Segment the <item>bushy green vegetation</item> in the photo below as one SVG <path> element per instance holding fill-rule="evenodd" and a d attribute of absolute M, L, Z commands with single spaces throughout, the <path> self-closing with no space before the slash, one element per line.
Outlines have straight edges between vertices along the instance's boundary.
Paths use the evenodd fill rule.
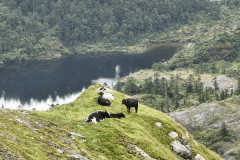
<path fill-rule="evenodd" d="M 232 135 L 232 131 L 227 129 L 225 123 L 223 123 L 221 128 L 216 130 L 210 129 L 204 132 L 199 132 L 199 131 L 194 134 L 194 137 L 202 143 L 204 144 L 210 149 L 221 155 L 223 154 L 223 150 L 222 147 L 224 146 L 223 143 L 224 142 L 228 142 L 233 138 L 237 138 Z"/>
<path fill-rule="evenodd" d="M 126 94 L 133 95 L 140 97 L 140 102 L 141 102 L 163 112 L 168 112 L 182 108 L 190 107 L 194 105 L 198 105 L 202 103 L 224 100 L 232 96 L 234 92 L 229 92 L 226 90 L 219 91 L 218 81 L 216 77 L 213 77 L 211 81 L 212 81 L 213 87 L 203 87 L 203 83 L 201 78 L 201 74 L 193 75 L 195 74 L 191 74 L 186 78 L 188 79 L 184 79 L 177 74 L 175 75 L 171 74 L 168 76 L 162 76 L 161 79 L 159 73 L 156 71 L 153 77 L 145 78 L 142 80 L 138 80 L 133 77 L 128 77 L 125 82 L 120 81 L 116 84 L 115 88 L 122 92 Z M 238 95 L 238 91 L 235 91 L 235 94 Z M 164 73 L 168 73 L 166 70 Z"/>
<path fill-rule="evenodd" d="M 16 110 L 13 111 L 6 109 L 0 111 L 1 116 L 0 123 L 2 127 L 0 135 L 7 137 L 0 140 L 0 147 L 9 149 L 11 152 L 27 159 L 60 159 L 67 158 L 67 153 L 62 154 L 55 150 L 58 148 L 61 149 L 66 148 L 81 151 L 82 155 L 86 155 L 90 158 L 97 159 L 100 155 L 108 159 L 141 159 L 141 156 L 135 156 L 135 152 L 128 144 L 134 144 L 141 148 L 152 157 L 158 159 L 180 159 L 172 151 L 170 144 L 174 139 L 168 136 L 169 132 L 174 131 L 186 137 L 186 130 L 172 119 L 164 114 L 148 107 L 140 103 L 138 113 L 126 113 L 126 106 L 121 106 L 121 100 L 126 97 L 121 92 L 114 92 L 115 99 L 112 103 L 111 107 L 97 105 L 98 90 L 102 85 L 98 84 L 90 87 L 79 96 L 75 101 L 65 105 L 57 106 L 45 112 L 35 111 L 29 111 L 29 115 L 23 115 Z M 87 116 L 97 110 L 107 110 L 111 113 L 115 113 L 124 112 L 126 118 L 118 119 L 107 119 L 97 124 L 83 124 Z M 211 151 L 201 144 L 195 147 L 193 140 L 193 136 L 188 133 L 190 137 L 188 141 L 194 153 L 198 153 L 206 159 L 211 159 L 216 160 L 221 158 L 217 154 Z M 76 137 L 69 137 L 69 132 L 74 132 L 82 135 L 87 139 L 85 140 Z M 164 126 L 160 129 L 154 124 L 160 121 Z M 20 124 L 15 120 L 17 116 L 25 121 Z M 40 123 L 41 127 L 37 130 L 34 130 Z M 26 123 L 32 124 L 30 127 Z"/>
<path fill-rule="evenodd" d="M 98 1 L 94 0 L 86 0 L 82 1 L 70 0 L 44 0 L 40 1 L 32 0 L 1 0 L 0 11 L 0 55 L 3 61 L 24 60 L 39 58 L 57 57 L 56 52 L 63 54 L 82 53 L 90 53 L 109 52 L 129 50 L 131 52 L 142 52 L 150 40 L 152 43 L 157 38 L 153 35 L 161 35 L 161 41 L 175 40 L 180 41 L 180 37 L 175 35 L 169 35 L 167 31 L 169 28 L 177 29 L 183 24 L 187 24 L 203 16 L 207 16 L 212 20 L 219 20 L 221 15 L 220 8 L 221 4 L 216 1 L 203 0 L 199 1 L 183 0 L 172 0 L 168 1 L 158 0 L 153 0 L 149 1 L 143 0 L 129 0 L 125 1 L 103 0 Z"/>
<path fill-rule="evenodd" d="M 231 152 L 230 151 L 230 155 L 235 156 L 235 159 L 238 159 L 236 160 L 240 159 L 240 148 L 237 148 L 237 149 Z"/>

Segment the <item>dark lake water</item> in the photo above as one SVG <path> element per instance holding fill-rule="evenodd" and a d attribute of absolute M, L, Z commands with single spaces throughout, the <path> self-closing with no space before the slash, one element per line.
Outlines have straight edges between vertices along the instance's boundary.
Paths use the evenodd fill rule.
<path fill-rule="evenodd" d="M 125 54 L 121 53 L 112 55 L 104 55 L 96 57 L 89 57 L 76 55 L 54 60 L 42 61 L 35 61 L 19 63 L 11 63 L 0 68 L 0 106 L 4 106 L 4 108 L 32 110 L 34 108 L 42 111 L 49 109 L 51 104 L 60 104 L 69 103 L 74 100 L 88 87 L 97 83 L 103 84 L 105 82 L 110 86 L 115 85 L 118 79 L 124 76 L 127 76 L 142 69 L 150 69 L 154 62 L 158 62 L 163 59 L 169 59 L 183 46 L 180 44 L 162 44 L 151 48 L 148 52 L 140 54 Z"/>

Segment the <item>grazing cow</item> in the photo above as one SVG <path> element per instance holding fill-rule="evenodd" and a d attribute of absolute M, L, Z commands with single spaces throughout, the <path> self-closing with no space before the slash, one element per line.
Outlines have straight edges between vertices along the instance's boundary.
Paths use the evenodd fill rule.
<path fill-rule="evenodd" d="M 117 118 L 121 119 L 121 117 L 125 118 L 125 114 L 124 116 L 123 112 L 115 114 L 110 114 L 111 118 Z"/>
<path fill-rule="evenodd" d="M 110 106 L 111 104 L 110 100 L 106 99 L 102 97 L 102 94 L 100 94 L 98 98 L 98 103 L 101 105 L 106 106 Z M 102 93 L 101 91 L 100 93 Z"/>
<path fill-rule="evenodd" d="M 130 109 L 131 107 L 135 107 L 135 110 L 137 114 L 138 106 L 138 100 L 130 98 L 128 99 L 124 99 L 122 100 L 122 104 L 125 104 L 129 113 L 130 113 Z"/>
<path fill-rule="evenodd" d="M 103 87 L 100 88 L 101 91 L 105 91 L 107 89 Z"/>
<path fill-rule="evenodd" d="M 101 92 L 98 93 L 99 95 L 100 96 L 111 101 L 115 100 L 114 99 L 114 98 L 113 94 Z"/>
<path fill-rule="evenodd" d="M 94 112 L 88 116 L 85 122 L 87 123 L 92 122 L 95 124 L 96 124 L 100 121 L 102 121 L 106 118 L 111 118 L 111 116 L 108 111 L 98 111 Z"/>

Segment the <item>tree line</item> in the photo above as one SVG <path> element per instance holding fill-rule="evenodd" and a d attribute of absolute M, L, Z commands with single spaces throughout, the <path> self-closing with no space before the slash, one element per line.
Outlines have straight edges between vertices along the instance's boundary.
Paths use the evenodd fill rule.
<path fill-rule="evenodd" d="M 91 43 L 108 39 L 113 43 L 125 45 L 128 43 L 132 43 L 133 38 L 142 34 L 162 31 L 170 26 L 178 24 L 184 24 L 190 21 L 199 13 L 209 14 L 214 19 L 219 19 L 219 9 L 220 3 L 215 1 L 203 0 L 131 0 L 122 1 L 124 0 L 84 0 L 80 1 L 74 0 L 43 0 L 39 1 L 35 0 L 1 0 L 0 12 L 0 54 L 11 52 L 21 54 L 25 53 L 29 55 L 38 53 L 46 48 L 37 45 L 45 42 L 43 41 L 50 37 L 56 37 L 62 41 L 65 45 L 73 45 L 85 42 Z"/>
<path fill-rule="evenodd" d="M 240 79 L 238 79 L 238 87 L 234 92 L 233 88 L 230 88 L 230 91 L 226 89 L 219 92 L 219 86 L 216 76 L 212 80 L 213 87 L 206 87 L 205 88 L 200 76 L 195 77 L 191 74 L 187 79 L 183 79 L 176 75 L 171 75 L 169 79 L 162 77 L 160 80 L 158 72 L 156 72 L 153 77 L 146 78 L 143 83 L 139 81 L 132 77 L 128 77 L 127 81 L 125 83 L 119 82 L 114 86 L 114 90 L 115 89 L 129 95 L 142 95 L 141 101 L 145 104 L 155 108 L 164 112 L 169 112 L 178 109 L 182 107 L 189 107 L 192 105 L 198 105 L 202 103 L 209 102 L 215 100 L 220 101 L 232 96 L 233 94 L 240 95 Z"/>

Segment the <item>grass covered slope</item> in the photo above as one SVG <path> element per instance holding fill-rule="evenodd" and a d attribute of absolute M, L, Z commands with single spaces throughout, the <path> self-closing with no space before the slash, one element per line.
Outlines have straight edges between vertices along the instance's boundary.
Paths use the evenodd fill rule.
<path fill-rule="evenodd" d="M 169 160 L 182 159 L 173 153 L 170 143 L 175 140 L 169 137 L 168 133 L 174 131 L 186 137 L 186 130 L 174 120 L 163 113 L 144 105 L 140 104 L 138 113 L 135 113 L 133 108 L 131 113 L 127 113 L 126 105 L 121 105 L 122 99 L 126 98 L 124 94 L 113 91 L 115 99 L 110 107 L 104 106 L 100 106 L 97 102 L 98 94 L 98 88 L 103 85 L 98 84 L 94 86 L 91 86 L 78 97 L 74 102 L 56 107 L 44 112 L 34 111 L 25 112 L 14 110 L 0 109 L 0 123 L 1 127 L 0 134 L 0 154 L 1 159 L 6 159 L 8 153 L 13 157 L 25 159 L 67 159 L 73 155 L 79 155 L 83 159 L 98 159 L 103 157 L 107 159 L 139 159 L 144 158 L 140 155 L 136 155 L 137 151 L 131 146 L 135 145 L 145 151 L 151 157 L 156 159 Z M 126 118 L 118 119 L 107 119 L 97 124 L 88 124 L 82 125 L 88 115 L 98 110 L 107 110 L 111 113 L 115 113 L 124 112 Z M 201 144 L 195 145 L 192 135 L 188 133 L 189 137 L 188 142 L 195 154 L 199 154 L 207 160 L 209 159 L 214 160 L 221 159 L 215 152 L 211 151 Z M 70 132 L 80 134 L 87 139 L 83 139 L 69 135 Z M 157 122 L 163 123 L 163 127 L 159 128 L 154 124 Z"/>

